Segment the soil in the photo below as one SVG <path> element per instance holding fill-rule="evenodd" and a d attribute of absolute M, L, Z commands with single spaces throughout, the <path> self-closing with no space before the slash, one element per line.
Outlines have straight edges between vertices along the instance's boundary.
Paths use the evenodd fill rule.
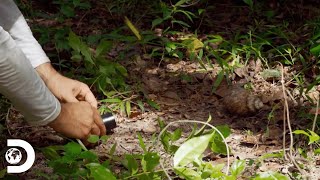
<path fill-rule="evenodd" d="M 152 134 L 158 135 L 160 131 L 158 120 L 163 120 L 166 124 L 180 120 L 194 120 L 206 122 L 209 116 L 212 116 L 211 125 L 228 125 L 232 130 L 232 135 L 226 139 L 232 152 L 231 161 L 238 159 L 255 160 L 269 153 L 276 153 L 283 150 L 283 110 L 287 101 L 289 109 L 292 129 L 310 129 L 314 119 L 308 117 L 311 106 L 305 94 L 301 96 L 297 85 L 290 81 L 298 70 L 293 66 L 286 66 L 282 69 L 278 64 L 267 69 L 260 60 L 253 60 L 242 66 L 235 69 L 234 73 L 230 75 L 230 82 L 223 81 L 216 91 L 212 91 L 213 86 L 220 68 L 217 64 L 204 70 L 198 62 L 173 59 L 165 60 L 147 58 L 139 52 L 131 59 L 130 63 L 124 63 L 129 73 L 130 80 L 135 84 L 141 84 L 146 95 L 160 106 L 160 111 L 145 104 L 145 113 L 133 106 L 131 117 L 127 117 L 118 112 L 114 112 L 117 122 L 117 126 L 107 143 L 97 145 L 93 148 L 101 157 L 105 157 L 112 145 L 117 142 L 115 154 L 119 156 L 126 154 L 142 153 L 136 133 L 141 134 L 147 145 L 152 146 Z M 32 127 L 27 125 L 20 114 L 11 106 L 6 117 L 6 126 L 8 130 L 5 139 L 12 138 L 24 139 L 37 148 L 58 144 L 65 144 L 69 140 L 57 134 L 49 127 Z M 208 17 L 214 14 L 216 18 L 209 23 L 216 24 L 210 31 L 215 32 L 220 32 L 227 29 L 226 34 L 231 35 L 233 30 L 249 23 L 245 17 L 246 11 L 240 12 L 233 10 L 228 13 L 221 10 L 233 6 L 227 2 L 216 5 L 217 11 L 209 12 Z M 290 161 L 279 158 L 268 158 L 258 166 L 249 166 L 244 176 L 254 175 L 256 172 L 275 171 L 288 175 L 297 170 Z M 320 157 L 312 155 L 309 159 L 301 158 L 298 152 L 294 154 L 297 161 L 305 165 L 305 169 L 312 179 L 320 179 L 320 168 L 318 164 Z M 46 166 L 45 159 L 41 152 L 36 150 L 36 160 L 32 169 L 25 173 L 20 177 L 36 178 L 36 171 L 39 170 L 50 173 L 51 169 Z M 237 112 L 240 107 L 255 106 L 255 101 L 249 102 L 248 97 L 260 100 L 264 106 L 252 110 L 246 108 L 239 113 Z M 311 18 L 315 13 L 314 8 L 307 5 L 302 8 L 297 8 L 297 12 L 301 12 Z M 181 128 L 188 133 L 193 125 L 188 123 L 176 123 L 170 129 Z M 208 154 L 209 158 L 214 159 L 215 163 L 226 163 L 226 157 Z M 283 76 L 269 77 L 264 76 L 270 69 L 284 74 Z M 315 99 L 319 96 L 319 92 L 315 88 L 306 95 Z M 285 148 L 289 148 L 289 132 L 286 126 Z M 81 29 L 80 34 L 86 34 L 90 32 L 90 27 Z M 91 12 L 103 16 L 97 7 Z M 307 141 L 295 141 L 300 143 L 295 145 L 303 147 Z M 281 82 L 282 77 L 285 83 L 285 95 Z M 297 4 L 284 6 L 288 8 L 295 8 Z M 95 24 L 92 29 L 103 29 Z M 87 14 L 81 22 L 86 23 Z M 207 30 L 211 24 L 205 24 Z M 164 152 L 160 152 L 161 155 L 166 156 Z M 311 10 L 306 14 L 305 9 Z M 280 12 L 279 7 L 274 7 Z M 4 146 L 4 140 L 0 143 Z M 287 9 L 284 13 L 288 11 L 295 13 Z"/>

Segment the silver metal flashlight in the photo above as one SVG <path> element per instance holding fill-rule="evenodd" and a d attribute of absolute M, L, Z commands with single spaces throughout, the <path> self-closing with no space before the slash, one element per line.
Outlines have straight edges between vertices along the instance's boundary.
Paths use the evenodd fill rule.
<path fill-rule="evenodd" d="M 107 134 L 111 134 L 113 133 L 113 129 L 117 127 L 116 121 L 115 120 L 115 116 L 111 113 L 106 113 L 102 115 L 101 116 L 101 117 L 106 128 L 107 132 Z"/>

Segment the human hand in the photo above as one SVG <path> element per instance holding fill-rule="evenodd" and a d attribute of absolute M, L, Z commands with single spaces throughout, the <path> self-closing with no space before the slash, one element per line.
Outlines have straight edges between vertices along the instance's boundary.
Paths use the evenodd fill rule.
<path fill-rule="evenodd" d="M 91 134 L 100 136 L 106 134 L 106 129 L 103 123 L 100 115 L 96 108 L 92 107 L 89 103 L 84 101 L 73 103 L 74 102 L 69 103 L 61 103 L 61 111 L 58 117 L 52 122 L 48 124 L 51 127 L 56 131 L 68 137 L 86 140 Z"/>
<path fill-rule="evenodd" d="M 46 85 L 49 89 L 60 101 L 64 103 L 69 102 L 74 102 L 85 101 L 89 103 L 94 107 L 97 108 L 97 101 L 94 96 L 89 87 L 85 84 L 76 80 L 71 79 L 63 76 L 56 71 L 51 65 L 50 63 L 44 63 L 36 68 L 36 69 L 40 76 L 44 81 Z"/>

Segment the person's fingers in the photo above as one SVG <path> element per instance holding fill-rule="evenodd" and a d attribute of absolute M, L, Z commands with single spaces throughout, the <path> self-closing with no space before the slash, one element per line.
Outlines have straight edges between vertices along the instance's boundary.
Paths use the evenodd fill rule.
<path fill-rule="evenodd" d="M 93 108 L 94 116 L 93 114 L 94 118 L 94 121 L 95 123 L 98 127 L 100 131 L 100 135 L 103 136 L 101 135 L 106 135 L 106 128 L 98 111 L 98 110 Z"/>
<path fill-rule="evenodd" d="M 92 91 L 88 92 L 85 96 L 85 101 L 89 102 L 91 105 L 92 106 L 97 109 L 97 104 L 98 104 L 96 99 L 92 93 L 90 92 Z"/>
<path fill-rule="evenodd" d="M 81 84 L 77 92 L 75 92 L 76 96 L 78 100 L 85 101 L 91 104 L 91 106 L 92 106 L 97 109 L 97 104 L 98 104 L 96 99 L 95 97 L 88 86 L 86 84 L 82 83 Z"/>
<path fill-rule="evenodd" d="M 65 95 L 63 99 L 63 102 L 68 103 L 66 102 L 70 103 L 79 102 L 79 101 L 75 96 L 70 93 L 69 95 Z"/>
<path fill-rule="evenodd" d="M 93 124 L 91 129 L 90 134 L 95 135 L 101 136 L 100 135 L 100 131 L 99 127 L 95 124 Z"/>

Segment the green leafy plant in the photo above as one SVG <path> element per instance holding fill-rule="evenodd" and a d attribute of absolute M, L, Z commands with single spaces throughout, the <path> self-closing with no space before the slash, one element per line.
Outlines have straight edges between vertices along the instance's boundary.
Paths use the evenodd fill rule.
<path fill-rule="evenodd" d="M 153 28 L 163 23 L 163 22 L 168 21 L 170 22 L 172 27 L 173 27 L 174 24 L 178 24 L 182 26 L 183 27 L 189 27 L 191 26 L 187 23 L 181 20 L 176 19 L 175 17 L 177 14 L 181 14 L 184 16 L 192 23 L 194 18 L 197 17 L 194 13 L 183 9 L 183 5 L 187 4 L 188 0 L 181 0 L 179 1 L 170 7 L 170 6 L 163 2 L 160 2 L 161 11 L 162 13 L 162 17 L 160 17 L 152 21 L 152 28 Z M 197 12 L 201 13 L 201 11 L 199 11 Z"/>
<path fill-rule="evenodd" d="M 300 134 L 304 135 L 308 137 L 309 141 L 308 145 L 313 144 L 317 144 L 318 146 L 318 140 L 319 142 L 320 138 L 318 134 L 310 130 L 309 129 L 307 133 L 305 130 L 296 130 L 292 133 L 296 134 Z"/>
<path fill-rule="evenodd" d="M 76 8 L 83 9 L 90 9 L 91 6 L 89 1 L 79 0 L 54 0 L 53 2 L 54 4 L 58 4 L 60 6 L 59 21 L 63 21 L 66 18 L 71 18 L 75 17 L 75 12 Z"/>
<path fill-rule="evenodd" d="M 110 170 L 107 161 L 100 163 L 98 157 L 94 152 L 90 151 L 83 150 L 80 144 L 73 142 L 71 142 L 63 146 L 49 146 L 41 150 L 49 160 L 48 165 L 53 168 L 54 174 L 49 176 L 43 173 L 39 173 L 43 178 L 52 179 L 72 179 L 81 177 L 82 178 L 87 179 L 91 178 L 96 179 L 105 179 L 103 178 L 112 179 L 116 179 L 112 172 Z"/>
<path fill-rule="evenodd" d="M 224 142 L 222 142 L 222 137 L 218 138 L 219 134 L 214 131 L 202 135 L 194 137 L 188 140 L 181 145 L 177 150 L 174 155 L 173 164 L 174 170 L 181 178 L 188 179 L 197 179 L 218 178 L 235 179 L 241 174 L 245 167 L 245 161 L 237 161 L 232 165 L 231 170 L 231 175 L 226 174 L 222 172 L 224 166 L 223 164 L 217 165 L 213 165 L 209 162 L 202 160 L 203 154 L 205 150 L 209 147 L 212 152 L 218 153 L 227 154 L 226 148 Z M 221 128 L 224 132 L 224 136 L 226 137 L 230 134 L 230 130 L 226 127 Z"/>
<path fill-rule="evenodd" d="M 77 62 L 82 62 L 87 73 L 91 75 L 91 83 L 97 85 L 99 90 L 103 91 L 112 90 L 119 88 L 125 88 L 126 86 L 124 78 L 127 76 L 127 72 L 125 68 L 117 62 L 113 62 L 105 57 L 105 53 L 109 51 L 112 47 L 112 41 L 101 40 L 97 46 L 95 50 L 91 49 L 83 42 L 79 36 L 72 32 L 69 33 L 68 41 L 70 46 L 73 50 L 71 59 Z"/>

